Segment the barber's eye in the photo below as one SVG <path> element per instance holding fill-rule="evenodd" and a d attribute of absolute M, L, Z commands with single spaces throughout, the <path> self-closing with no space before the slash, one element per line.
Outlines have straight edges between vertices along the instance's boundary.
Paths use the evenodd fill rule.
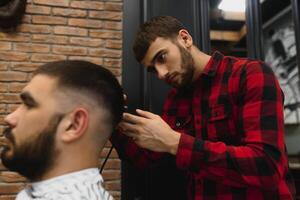
<path fill-rule="evenodd" d="M 165 54 L 164 52 L 160 54 L 157 58 L 157 62 L 161 63 L 165 63 L 166 59 L 166 52 Z"/>

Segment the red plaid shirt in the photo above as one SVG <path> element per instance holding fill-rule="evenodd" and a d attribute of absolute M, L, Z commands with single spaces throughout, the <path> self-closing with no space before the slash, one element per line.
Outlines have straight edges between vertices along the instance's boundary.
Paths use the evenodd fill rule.
<path fill-rule="evenodd" d="M 271 69 L 262 62 L 246 59 L 224 56 L 218 52 L 215 52 L 201 75 L 191 88 L 183 90 L 172 89 L 164 105 L 162 117 L 172 128 L 181 134 L 176 160 L 177 168 L 185 171 L 189 183 L 186 189 L 189 200 L 215 199 L 226 200 L 282 200 L 293 199 L 295 194 L 294 183 L 288 168 L 288 160 L 285 147 L 284 139 L 283 94 L 277 81 Z M 151 165 L 156 160 L 162 158 L 163 154 L 148 151 L 140 148 L 130 139 L 120 134 L 116 134 L 111 138 L 120 156 L 132 161 L 139 167 L 145 167 Z"/>

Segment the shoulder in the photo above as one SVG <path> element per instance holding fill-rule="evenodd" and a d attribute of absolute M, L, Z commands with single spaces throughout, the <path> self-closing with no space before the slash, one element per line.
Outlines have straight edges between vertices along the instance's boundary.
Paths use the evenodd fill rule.
<path fill-rule="evenodd" d="M 18 193 L 16 197 L 16 200 L 31 200 L 32 199 L 28 194 L 27 189 L 24 189 Z"/>

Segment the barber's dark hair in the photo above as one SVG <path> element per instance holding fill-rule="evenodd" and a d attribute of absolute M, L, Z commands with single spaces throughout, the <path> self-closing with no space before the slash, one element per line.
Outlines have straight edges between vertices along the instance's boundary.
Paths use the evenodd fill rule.
<path fill-rule="evenodd" d="M 81 91 L 85 91 L 95 97 L 96 97 L 95 101 L 101 106 L 108 110 L 111 114 L 113 127 L 115 127 L 121 120 L 124 109 L 124 105 L 123 90 L 115 76 L 107 69 L 99 65 L 91 63 L 92 62 L 73 60 L 68 60 L 64 61 L 59 61 L 51 62 L 41 66 L 34 72 L 34 76 L 39 75 L 46 75 L 52 77 L 57 78 L 58 82 L 58 87 L 62 87 L 80 92 Z"/>
<path fill-rule="evenodd" d="M 178 34 L 181 29 L 186 29 L 180 21 L 173 17 L 169 16 L 157 16 L 152 18 L 148 21 L 143 24 L 139 29 L 136 35 L 133 47 L 133 52 L 134 50 L 135 57 L 138 62 L 141 62 L 143 59 L 148 50 L 148 49 L 151 44 L 157 37 L 161 37 L 167 39 L 174 39 Z"/>

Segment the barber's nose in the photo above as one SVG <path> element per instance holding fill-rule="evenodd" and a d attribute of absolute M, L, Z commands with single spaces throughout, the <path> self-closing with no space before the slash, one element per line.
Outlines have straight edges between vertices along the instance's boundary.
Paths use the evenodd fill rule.
<path fill-rule="evenodd" d="M 165 68 L 160 66 L 158 67 L 156 67 L 158 78 L 162 80 L 163 79 L 164 79 L 166 75 L 168 72 L 169 71 Z"/>

